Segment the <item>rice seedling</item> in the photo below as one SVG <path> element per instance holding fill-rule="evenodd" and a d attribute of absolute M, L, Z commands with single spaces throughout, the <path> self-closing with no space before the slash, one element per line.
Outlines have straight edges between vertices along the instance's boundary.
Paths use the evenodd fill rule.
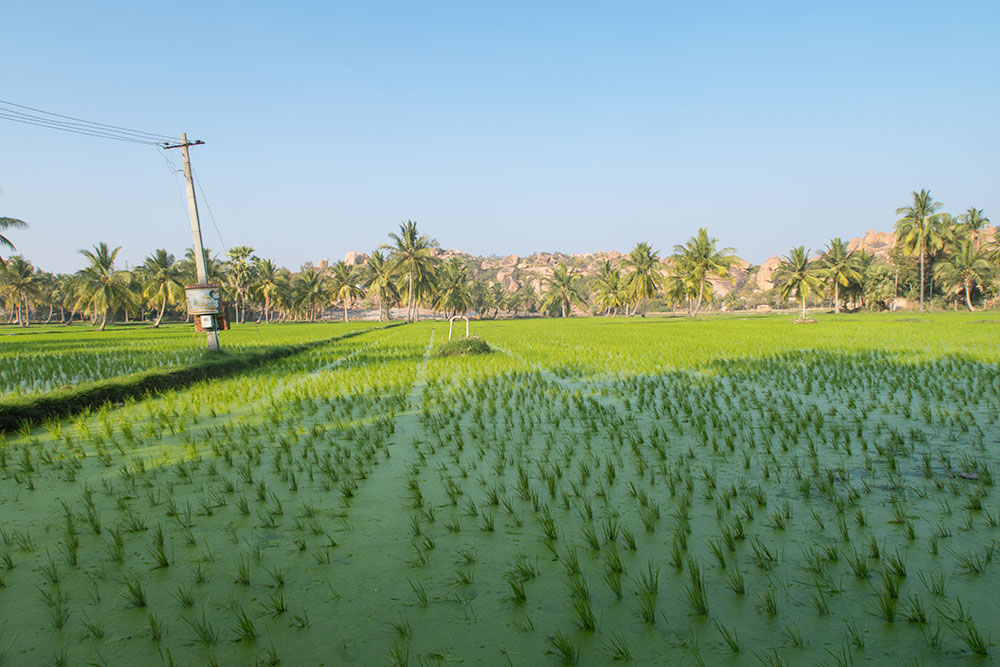
<path fill-rule="evenodd" d="M 620 631 L 611 631 L 607 639 L 603 642 L 602 647 L 605 655 L 615 661 L 619 661 L 632 662 L 634 659 L 630 649 L 624 636 Z"/>
<path fill-rule="evenodd" d="M 579 661 L 579 648 L 575 646 L 565 634 L 561 632 L 557 632 L 556 634 L 547 638 L 550 648 L 548 652 L 556 657 L 562 665 L 569 666 L 577 665 Z"/>
<path fill-rule="evenodd" d="M 205 610 L 202 609 L 201 616 L 201 620 L 194 619 L 186 617 L 180 617 L 195 633 L 195 641 L 207 647 L 217 645 L 220 641 L 220 637 L 217 631 L 207 618 Z"/>

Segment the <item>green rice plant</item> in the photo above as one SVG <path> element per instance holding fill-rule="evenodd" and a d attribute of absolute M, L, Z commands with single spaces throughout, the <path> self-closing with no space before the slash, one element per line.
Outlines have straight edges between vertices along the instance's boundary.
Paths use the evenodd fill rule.
<path fill-rule="evenodd" d="M 765 613 L 770 616 L 775 616 L 778 612 L 777 600 L 775 590 L 769 586 L 758 593 L 756 608 L 758 612 Z"/>
<path fill-rule="evenodd" d="M 726 553 L 724 549 L 724 542 L 721 538 L 716 540 L 710 540 L 707 545 L 710 552 L 715 558 L 720 568 L 724 570 L 726 567 Z"/>
<path fill-rule="evenodd" d="M 845 622 L 846 631 L 846 635 L 851 645 L 852 645 L 859 650 L 863 650 L 866 644 L 865 637 L 866 628 L 858 626 L 856 619 L 852 619 Z"/>
<path fill-rule="evenodd" d="M 603 581 L 607 584 L 618 600 L 622 599 L 622 586 L 623 576 L 621 572 L 605 571 L 602 576 Z"/>
<path fill-rule="evenodd" d="M 621 538 L 625 548 L 630 551 L 637 551 L 637 546 L 635 536 L 631 529 L 627 526 L 623 526 L 621 530 Z"/>
<path fill-rule="evenodd" d="M 981 574 L 985 572 L 987 567 L 992 562 L 996 547 L 996 542 L 991 542 L 982 555 L 969 551 L 964 554 L 960 554 L 950 551 L 949 552 L 956 559 L 959 570 L 966 574 Z"/>
<path fill-rule="evenodd" d="M 954 606 L 948 603 L 944 603 L 935 609 L 952 630 L 966 645 L 971 652 L 977 655 L 986 656 L 990 655 L 990 642 L 983 638 L 970 613 L 964 609 L 960 599 L 956 598 Z"/>
<path fill-rule="evenodd" d="M 884 588 L 876 593 L 875 604 L 875 613 L 889 623 L 894 622 L 897 608 L 898 590 L 896 591 L 894 596 L 892 591 L 887 590 Z"/>
<path fill-rule="evenodd" d="M 414 582 L 407 577 L 407 580 L 416 597 L 417 605 L 423 607 L 428 607 L 428 595 L 422 583 L 418 582 Z"/>
<path fill-rule="evenodd" d="M 895 576 L 901 578 L 905 578 L 907 571 L 905 558 L 900 555 L 897 548 L 892 554 L 886 553 L 886 565 L 891 573 Z"/>
<path fill-rule="evenodd" d="M 147 598 L 145 590 L 141 580 L 136 575 L 126 574 L 123 578 L 124 589 L 122 594 L 129 606 L 138 608 L 145 607 L 147 603 Z"/>
<path fill-rule="evenodd" d="M 160 620 L 156 615 L 151 612 L 146 614 L 147 624 L 149 628 L 151 641 L 160 641 L 167 633 L 167 626 L 165 622 Z"/>
<path fill-rule="evenodd" d="M 409 644 L 403 640 L 396 640 L 391 644 L 389 649 L 390 663 L 391 667 L 408 667 L 410 659 L 410 651 Z"/>
<path fill-rule="evenodd" d="M 847 556 L 847 561 L 852 571 L 857 578 L 866 579 L 870 576 L 871 569 L 867 555 L 857 553 L 856 549 L 852 548 L 851 552 Z"/>
<path fill-rule="evenodd" d="M 266 569 L 272 581 L 271 586 L 279 588 L 285 586 L 285 577 L 282 569 L 280 565 L 275 565 L 274 567 Z"/>
<path fill-rule="evenodd" d="M 684 565 L 685 547 L 683 544 L 683 538 L 680 537 L 675 533 L 674 537 L 671 543 L 670 551 L 668 557 L 668 563 L 678 570 L 682 570 Z"/>
<path fill-rule="evenodd" d="M 204 609 L 202 609 L 201 620 L 193 619 L 186 617 L 180 617 L 194 632 L 196 639 L 195 641 L 207 647 L 217 645 L 220 641 L 220 637 L 217 631 L 208 620 Z"/>
<path fill-rule="evenodd" d="M 638 600 L 637 611 L 644 622 L 652 624 L 656 621 L 656 605 L 657 597 L 652 594 L 643 592 L 638 595 Z"/>
<path fill-rule="evenodd" d="M 172 595 L 182 607 L 187 608 L 193 607 L 195 602 L 191 588 L 188 586 L 180 585 L 172 594 Z"/>
<path fill-rule="evenodd" d="M 259 635 L 256 625 L 253 620 L 249 617 L 244 609 L 238 608 L 236 618 L 236 623 L 233 628 L 233 632 L 236 637 L 236 641 L 254 641 Z"/>
<path fill-rule="evenodd" d="M 753 554 L 752 559 L 759 568 L 766 571 L 772 569 L 777 563 L 777 558 L 770 550 L 767 546 L 759 537 L 755 537 L 751 543 Z"/>
<path fill-rule="evenodd" d="M 251 559 L 245 554 L 241 553 L 237 562 L 237 566 L 233 581 L 238 584 L 244 586 L 249 586 L 251 579 L 251 570 L 252 566 Z"/>
<path fill-rule="evenodd" d="M 618 517 L 613 515 L 608 515 L 602 523 L 602 531 L 605 543 L 611 543 L 617 540 L 621 529 Z"/>
<path fill-rule="evenodd" d="M 943 571 L 939 569 L 926 573 L 922 570 L 918 572 L 918 577 L 927 590 L 934 595 L 939 596 L 944 596 L 947 586 L 947 582 Z"/>
<path fill-rule="evenodd" d="M 713 620 L 713 624 L 722 637 L 723 640 L 732 653 L 739 653 L 742 649 L 742 645 L 740 641 L 738 633 L 735 628 L 731 630 L 722 625 L 718 620 Z"/>
<path fill-rule="evenodd" d="M 728 569 L 726 576 L 726 585 L 734 594 L 742 596 L 746 594 L 746 588 L 743 574 L 737 564 L 735 564 Z"/>
<path fill-rule="evenodd" d="M 38 570 L 44 581 L 54 586 L 59 584 L 61 580 L 61 576 L 58 569 L 52 559 L 50 554 L 46 550 L 46 562 L 41 565 Z"/>
<path fill-rule="evenodd" d="M 556 634 L 547 638 L 548 643 L 550 647 L 547 652 L 555 656 L 563 666 L 572 666 L 578 664 L 580 655 L 579 648 L 575 646 L 565 634 L 561 632 L 557 632 Z"/>
<path fill-rule="evenodd" d="M 608 637 L 602 644 L 604 654 L 614 661 L 619 661 L 632 662 L 634 659 L 623 634 L 619 631 L 611 631 Z"/>
<path fill-rule="evenodd" d="M 569 589 L 571 598 L 588 599 L 589 601 L 591 594 L 586 579 L 580 575 L 569 576 L 567 583 Z"/>
<path fill-rule="evenodd" d="M 581 535 L 586 546 L 592 551 L 596 552 L 600 550 L 601 544 L 593 527 L 588 525 L 583 527 Z"/>
<path fill-rule="evenodd" d="M 921 599 L 917 594 L 911 593 L 908 599 L 906 607 L 901 614 L 908 622 L 922 624 L 927 624 L 927 618 L 926 613 Z"/>
<path fill-rule="evenodd" d="M 510 589 L 511 595 L 509 599 L 518 605 L 523 605 L 526 601 L 526 594 L 524 588 L 524 581 L 515 575 L 509 573 L 504 577 Z"/>
<path fill-rule="evenodd" d="M 592 632 L 596 630 L 596 619 L 592 610 L 590 599 L 588 598 L 573 597 L 571 603 L 571 609 L 574 622 L 584 631 Z"/>
<path fill-rule="evenodd" d="M 456 578 L 454 583 L 457 585 L 470 585 L 474 580 L 474 573 L 470 568 L 457 567 L 455 571 L 456 573 Z"/>
<path fill-rule="evenodd" d="M 823 587 L 818 580 L 815 583 L 815 592 L 811 594 L 810 599 L 819 616 L 829 615 L 830 611 L 828 601 Z"/>
<path fill-rule="evenodd" d="M 307 612 L 304 608 L 303 611 L 299 613 L 293 614 L 291 621 L 290 626 L 300 630 L 310 627 L 310 620 Z"/>
<path fill-rule="evenodd" d="M 869 557 L 875 560 L 879 560 L 881 556 L 881 551 L 876 538 L 874 535 L 870 535 L 868 541 Z"/>
<path fill-rule="evenodd" d="M 68 531 L 66 535 L 60 544 L 61 549 L 68 564 L 75 567 L 78 563 L 78 559 L 80 543 L 78 536 L 74 533 Z"/>
<path fill-rule="evenodd" d="M 790 644 L 794 647 L 800 648 L 805 646 L 806 642 L 796 624 L 785 625 L 785 636 Z"/>
<path fill-rule="evenodd" d="M 269 595 L 268 597 L 260 601 L 260 604 L 264 614 L 276 617 L 288 611 L 288 608 L 282 592 L 278 591 Z"/>
<path fill-rule="evenodd" d="M 708 605 L 705 581 L 704 576 L 700 570 L 700 566 L 694 557 L 689 557 L 687 565 L 688 585 L 686 589 L 686 596 L 690 605 L 696 615 L 707 615 L 708 611 Z"/>

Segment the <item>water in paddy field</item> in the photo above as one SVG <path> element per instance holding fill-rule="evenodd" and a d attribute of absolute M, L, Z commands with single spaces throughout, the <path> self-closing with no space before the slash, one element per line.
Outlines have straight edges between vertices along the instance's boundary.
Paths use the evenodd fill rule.
<path fill-rule="evenodd" d="M 637 664 L 936 664 L 974 661 L 1000 635 L 992 605 L 1000 515 L 993 482 L 1000 380 L 991 330 L 966 318 L 922 323 L 847 317 L 794 328 L 784 318 L 473 323 L 472 329 L 495 347 L 489 356 L 440 359 L 432 351 L 447 337 L 446 324 L 428 323 L 366 333 L 233 377 L 7 436 L 2 450 L 0 492 L 6 512 L 0 542 L 0 650 L 8 664 L 429 664 L 598 665 L 631 659 Z"/>

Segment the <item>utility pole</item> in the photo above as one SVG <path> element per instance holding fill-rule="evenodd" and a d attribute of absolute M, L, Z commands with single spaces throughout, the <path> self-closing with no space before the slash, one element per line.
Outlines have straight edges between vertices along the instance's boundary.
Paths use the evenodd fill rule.
<path fill-rule="evenodd" d="M 206 260 L 203 246 L 199 215 L 197 205 L 189 154 L 189 146 L 205 144 L 200 139 L 189 143 L 186 133 L 180 133 L 180 144 L 163 146 L 166 149 L 181 148 L 186 182 L 187 200 L 193 238 L 193 247 L 198 283 L 203 284 L 208 283 Z M 207 330 L 207 345 L 209 350 L 216 351 L 220 350 L 218 332 L 218 318 L 213 314 L 212 319 L 213 324 L 212 328 Z"/>

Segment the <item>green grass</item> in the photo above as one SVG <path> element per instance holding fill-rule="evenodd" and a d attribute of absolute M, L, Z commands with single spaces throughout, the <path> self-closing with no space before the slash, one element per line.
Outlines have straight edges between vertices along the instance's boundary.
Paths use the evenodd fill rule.
<path fill-rule="evenodd" d="M 786 316 L 498 321 L 477 323 L 477 331 L 495 347 L 489 355 L 433 358 L 448 330 L 445 322 L 408 325 L 325 343 L 267 363 L 89 409 L 33 427 L 8 431 L 0 447 L 0 492 L 6 512 L 0 531 L 0 603 L 6 608 L 0 646 L 18 664 L 129 664 L 253 664 L 281 659 L 283 664 L 445 664 L 605 664 L 757 664 L 937 663 L 988 656 L 1000 632 L 992 598 L 1000 544 L 994 479 L 1000 428 L 1000 351 L 996 313 L 817 316 L 817 325 L 796 328 Z M 105 338 L 74 325 L 69 333 L 28 333 L 1 354 L 87 366 Z M 172 332 L 129 328 L 110 332 L 109 359 L 130 340 L 170 349 Z M 273 326 L 270 347 L 327 339 L 335 326 Z"/>

